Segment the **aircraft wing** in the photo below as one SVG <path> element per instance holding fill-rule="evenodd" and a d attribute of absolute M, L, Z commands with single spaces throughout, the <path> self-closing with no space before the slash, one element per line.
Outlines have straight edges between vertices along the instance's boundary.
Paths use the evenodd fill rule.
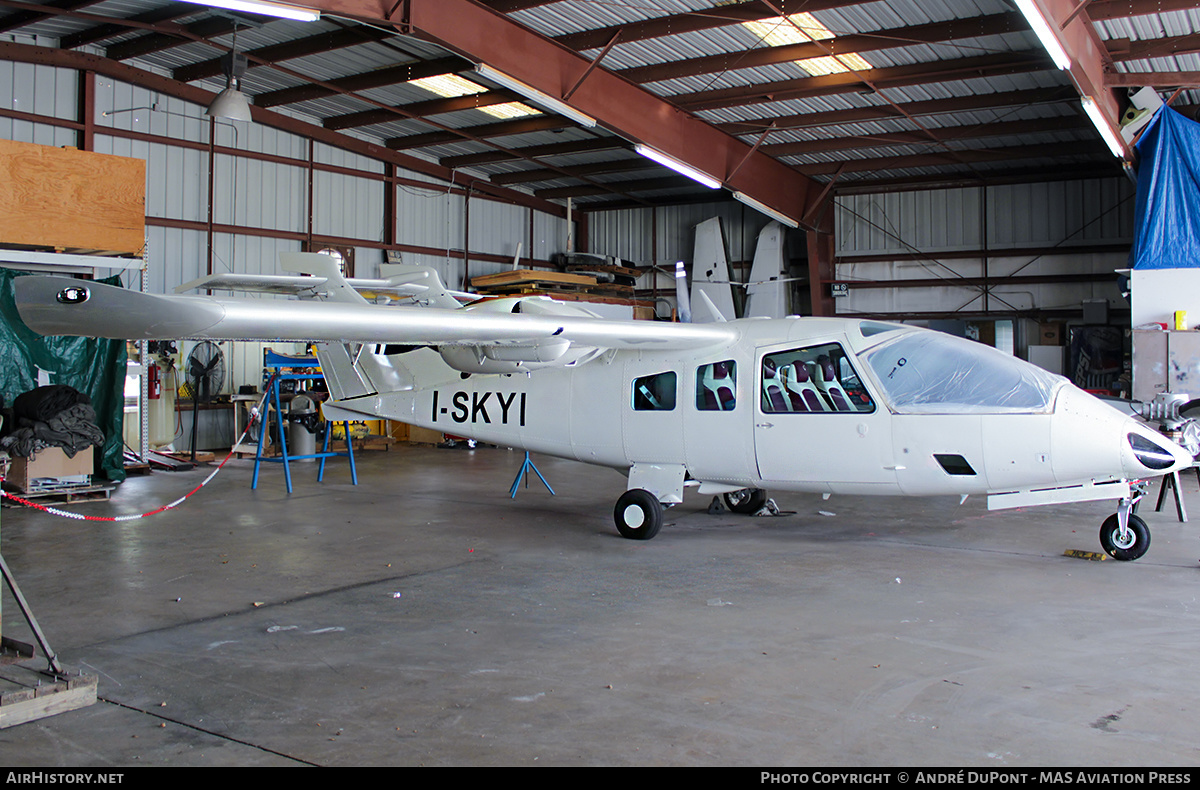
<path fill-rule="evenodd" d="M 604 348 L 686 349 L 733 341 L 738 331 L 729 324 L 684 324 L 462 309 L 450 310 L 340 302 L 225 299 L 197 296 L 147 294 L 76 279 L 50 276 L 24 276 L 14 281 L 15 301 L 22 320 L 35 331 L 45 335 L 78 335 L 132 340 L 169 339 L 194 339 L 272 341 L 315 341 L 414 344 L 432 346 L 520 343 L 550 338 L 566 339 L 574 344 Z"/>

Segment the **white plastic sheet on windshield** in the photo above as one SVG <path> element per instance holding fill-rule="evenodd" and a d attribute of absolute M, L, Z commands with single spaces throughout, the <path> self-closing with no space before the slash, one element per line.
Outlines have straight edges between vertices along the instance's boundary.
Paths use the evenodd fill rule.
<path fill-rule="evenodd" d="M 1066 380 L 1031 364 L 975 342 L 932 331 L 920 331 L 904 335 L 892 342 L 866 352 L 862 356 L 875 374 L 896 412 L 958 414 L 1044 412 L 1051 409 L 1055 392 Z"/>

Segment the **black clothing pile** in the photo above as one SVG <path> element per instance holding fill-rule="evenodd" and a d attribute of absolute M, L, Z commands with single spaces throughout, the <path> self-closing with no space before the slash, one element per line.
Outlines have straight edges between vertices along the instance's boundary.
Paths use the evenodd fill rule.
<path fill-rule="evenodd" d="M 39 451 L 47 447 L 60 447 L 68 457 L 74 457 L 77 452 L 93 445 L 103 446 L 105 436 L 97 425 L 95 413 L 88 396 L 66 385 L 47 385 L 16 396 L 13 402 L 11 425 L 6 422 L 7 434 L 0 439 L 0 449 L 6 450 L 12 456 L 33 459 Z"/>

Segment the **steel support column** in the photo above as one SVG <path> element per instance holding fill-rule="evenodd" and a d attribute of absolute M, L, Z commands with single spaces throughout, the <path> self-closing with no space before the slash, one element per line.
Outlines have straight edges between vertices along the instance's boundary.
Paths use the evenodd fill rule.
<path fill-rule="evenodd" d="M 78 92 L 78 117 L 82 127 L 77 134 L 77 146 L 84 151 L 94 151 L 95 123 L 96 75 L 94 71 L 82 71 L 80 75 Z"/>
<path fill-rule="evenodd" d="M 829 284 L 835 280 L 834 264 L 834 237 L 832 231 L 809 230 L 807 234 L 808 262 L 809 281 L 811 298 L 811 314 L 815 316 L 833 316 L 835 312 L 834 303 Z"/>

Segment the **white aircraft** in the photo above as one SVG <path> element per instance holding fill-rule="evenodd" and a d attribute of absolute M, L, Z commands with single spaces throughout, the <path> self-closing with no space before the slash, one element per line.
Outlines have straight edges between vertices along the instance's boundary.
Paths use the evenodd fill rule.
<path fill-rule="evenodd" d="M 1119 511 L 1104 522 L 1100 542 L 1117 559 L 1136 560 L 1150 544 L 1147 525 L 1130 510 L 1140 493 L 1130 482 L 1185 469 L 1192 455 L 1148 427 L 1046 371 L 977 343 L 921 328 L 866 320 L 829 318 L 744 319 L 702 324 L 599 319 L 580 306 L 538 297 L 480 299 L 463 307 L 427 267 L 384 281 L 346 281 L 328 255 L 296 253 L 280 256 L 284 270 L 315 276 L 218 275 L 183 286 L 296 293 L 308 301 L 144 294 L 68 278 L 29 275 L 15 281 L 16 303 L 23 321 L 36 332 L 134 339 L 312 340 L 333 398 L 324 408 L 327 419 L 391 419 L 471 438 L 628 471 L 628 486 L 614 507 L 615 528 L 626 538 L 651 539 L 662 525 L 664 505 L 680 503 L 686 487 L 723 498 L 735 512 L 757 512 L 766 500 L 765 488 L 828 494 L 920 495 L 987 494 L 990 509 L 1115 498 Z M 411 300 L 411 305 L 371 304 L 355 288 L 387 301 Z"/>

